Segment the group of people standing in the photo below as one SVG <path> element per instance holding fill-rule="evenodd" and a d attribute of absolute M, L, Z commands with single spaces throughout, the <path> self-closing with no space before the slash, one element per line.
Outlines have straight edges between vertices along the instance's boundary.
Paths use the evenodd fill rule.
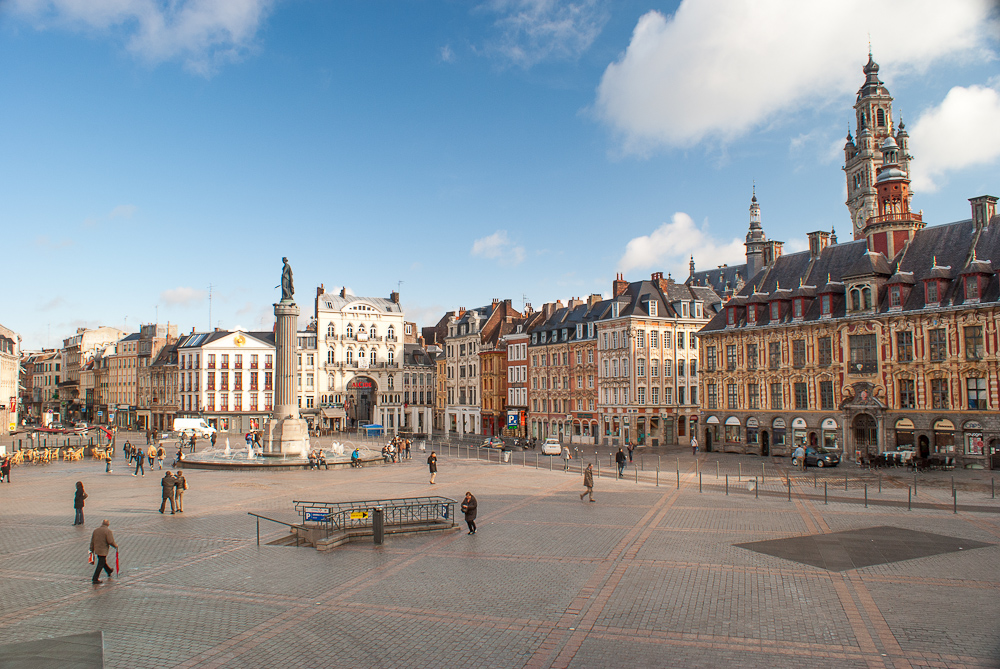
<path fill-rule="evenodd" d="M 411 440 L 396 436 L 382 448 L 382 457 L 386 463 L 397 463 L 404 459 L 411 459 Z"/>
<path fill-rule="evenodd" d="M 162 499 L 159 511 L 162 515 L 165 511 L 165 507 L 169 501 L 171 509 L 171 514 L 175 514 L 175 506 L 177 513 L 183 513 L 183 496 L 188 487 L 187 483 L 182 471 L 178 470 L 175 474 L 168 470 L 165 474 L 161 481 L 162 495 Z"/>
<path fill-rule="evenodd" d="M 152 471 L 157 462 L 161 471 L 163 468 L 163 463 L 166 457 L 166 451 L 162 444 L 151 444 L 145 449 L 138 446 L 134 446 L 127 440 L 123 447 L 127 463 L 135 462 L 135 469 L 133 476 L 141 475 L 144 476 L 144 461 L 148 459 L 149 467 Z M 106 471 L 111 472 L 110 462 L 108 462 Z"/>

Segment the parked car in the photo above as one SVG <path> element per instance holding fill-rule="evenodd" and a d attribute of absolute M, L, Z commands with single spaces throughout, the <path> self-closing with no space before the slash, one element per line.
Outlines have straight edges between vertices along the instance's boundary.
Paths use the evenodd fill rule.
<path fill-rule="evenodd" d="M 542 443 L 541 452 L 544 455 L 552 455 L 559 456 L 562 452 L 562 446 L 557 438 L 549 437 Z"/>
<path fill-rule="evenodd" d="M 495 436 L 487 438 L 483 441 L 482 446 L 488 448 L 501 448 L 505 445 L 503 441 L 500 437 Z"/>
<path fill-rule="evenodd" d="M 815 448 L 811 447 L 806 449 L 806 453 L 805 458 L 806 462 L 806 466 L 815 466 L 820 468 L 827 467 L 836 467 L 840 462 L 840 457 L 838 453 L 822 448 Z"/>

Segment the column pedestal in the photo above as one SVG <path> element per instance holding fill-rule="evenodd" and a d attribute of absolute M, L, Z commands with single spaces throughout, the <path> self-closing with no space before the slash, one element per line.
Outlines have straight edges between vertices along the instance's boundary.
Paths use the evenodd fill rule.
<path fill-rule="evenodd" d="M 297 400 L 297 365 L 296 361 L 297 349 L 297 321 L 300 311 L 294 302 L 284 300 L 273 305 L 276 319 L 275 339 L 276 343 L 275 398 L 273 414 L 264 431 L 263 450 L 265 456 L 279 456 L 288 455 L 305 456 L 310 449 L 307 422 L 300 418 Z"/>

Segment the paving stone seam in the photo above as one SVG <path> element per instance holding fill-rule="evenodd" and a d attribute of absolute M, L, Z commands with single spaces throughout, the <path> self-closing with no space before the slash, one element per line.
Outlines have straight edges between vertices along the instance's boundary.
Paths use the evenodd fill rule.
<path fill-rule="evenodd" d="M 228 651 L 229 645 L 224 649 L 220 648 L 220 653 L 213 653 L 213 649 L 206 650 L 199 661 L 204 668 L 222 666 L 217 660 L 210 659 L 223 653 L 230 655 L 233 660 L 284 629 L 300 624 L 319 612 L 324 604 L 340 604 L 347 598 L 363 590 L 373 582 L 377 582 L 398 572 L 413 562 L 423 559 L 423 551 L 412 554 L 399 556 L 388 563 L 350 580 L 312 598 L 320 606 L 314 606 L 303 609 L 294 618 L 287 621 L 277 629 L 271 629 L 241 646 L 238 652 Z M 492 515 L 494 519 L 506 515 L 546 497 L 554 495 L 563 485 L 518 501 Z M 455 534 L 434 539 L 429 546 L 430 551 L 457 540 Z M 199 666 L 195 664 L 186 666 Z"/>
<path fill-rule="evenodd" d="M 544 656 L 539 648 L 526 665 L 526 667 L 553 666 L 569 666 L 586 637 L 587 631 L 597 619 L 619 583 L 627 568 L 623 561 L 629 558 L 633 559 L 643 544 L 681 496 L 681 490 L 675 489 L 664 494 L 638 521 L 609 554 L 607 567 L 598 571 L 601 575 L 599 587 L 593 589 L 583 601 L 571 610 L 567 610 L 567 614 L 572 612 L 579 621 L 572 625 L 576 630 L 569 629 L 572 619 L 567 618 L 561 632 L 555 631 L 548 636 Z M 550 663 L 552 653 L 558 653 Z"/>

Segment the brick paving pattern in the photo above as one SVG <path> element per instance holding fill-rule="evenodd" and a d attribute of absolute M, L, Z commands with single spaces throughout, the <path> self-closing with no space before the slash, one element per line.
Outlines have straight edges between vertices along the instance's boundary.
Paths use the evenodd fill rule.
<path fill-rule="evenodd" d="M 399 465 L 325 471 L 229 472 L 186 470 L 185 514 L 158 514 L 160 470 L 135 478 L 119 459 L 113 475 L 95 460 L 15 468 L 13 484 L 0 486 L 0 643 L 8 644 L 103 631 L 106 667 L 701 667 L 999 667 L 1000 657 L 1000 506 L 981 480 L 963 482 L 959 513 L 953 513 L 950 487 L 943 476 L 919 489 L 920 506 L 908 511 L 905 475 L 886 481 L 880 494 L 869 475 L 852 470 L 823 472 L 831 488 L 839 473 L 842 499 L 823 504 L 822 479 L 792 474 L 793 501 L 781 472 L 768 471 L 758 499 L 742 479 L 728 497 L 715 473 L 714 454 L 701 461 L 702 493 L 691 456 L 661 472 L 659 488 L 649 465 L 619 481 L 605 474 L 597 480 L 595 505 L 580 501 L 581 480 L 578 472 L 549 471 L 547 458 L 535 470 L 533 452 L 507 466 L 441 453 L 438 485 L 428 486 L 423 454 Z M 341 500 L 441 494 L 457 500 L 471 489 L 480 501 L 479 532 L 390 536 L 382 547 L 357 542 L 323 553 L 308 548 L 256 545 L 253 512 L 293 522 L 292 499 Z M 742 543 L 887 526 L 990 544 L 976 549 L 835 572 L 737 547 Z M 122 549 L 122 575 L 95 588 L 85 559 L 90 533 L 106 516 Z M 73 486 L 82 479 L 89 494 L 84 528 L 72 527 Z M 262 523 L 262 544 L 287 533 L 281 526 Z M 858 484 L 869 483 L 870 508 L 860 504 Z M 720 466 L 720 473 L 740 474 L 732 458 Z M 853 482 L 848 495 L 842 489 L 844 471 Z"/>

